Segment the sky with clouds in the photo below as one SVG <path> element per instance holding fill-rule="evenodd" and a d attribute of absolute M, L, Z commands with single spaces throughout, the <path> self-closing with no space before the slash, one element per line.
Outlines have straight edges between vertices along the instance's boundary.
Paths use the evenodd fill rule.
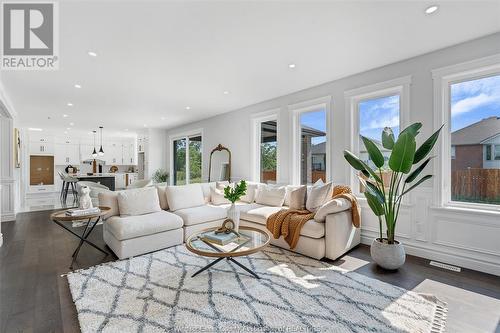
<path fill-rule="evenodd" d="M 301 125 L 305 125 L 318 130 L 322 131 L 326 133 L 326 110 L 319 110 L 317 111 L 308 112 L 300 114 L 300 121 Z M 326 141 L 326 135 L 321 137 L 312 137 L 312 144 L 317 144 Z"/>
<path fill-rule="evenodd" d="M 452 131 L 455 131 L 486 118 L 493 116 L 500 117 L 500 75 L 452 84 L 450 92 L 451 96 L 451 125 Z"/>
<path fill-rule="evenodd" d="M 391 127 L 396 137 L 399 135 L 399 114 L 400 102 L 399 95 L 393 95 L 384 97 L 366 100 L 359 103 L 360 134 L 366 137 L 381 141 L 381 134 L 384 127 Z"/>

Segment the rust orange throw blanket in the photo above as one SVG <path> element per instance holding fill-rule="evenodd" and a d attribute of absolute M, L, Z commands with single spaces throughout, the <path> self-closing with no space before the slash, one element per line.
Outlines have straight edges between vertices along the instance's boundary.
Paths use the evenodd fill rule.
<path fill-rule="evenodd" d="M 302 226 L 308 221 L 313 218 L 315 214 L 307 210 L 297 210 L 283 209 L 269 216 L 266 223 L 267 229 L 272 233 L 274 238 L 277 239 L 281 236 L 283 236 L 285 240 L 289 245 L 291 249 L 295 248 L 299 238 Z"/>
<path fill-rule="evenodd" d="M 269 216 L 266 222 L 267 229 L 272 233 L 274 238 L 277 239 L 282 235 L 290 247 L 290 249 L 294 249 L 298 241 L 302 227 L 308 221 L 314 218 L 315 213 L 313 213 L 307 210 L 297 210 L 283 209 Z M 355 197 L 351 193 L 351 189 L 347 186 L 335 186 L 332 195 L 332 199 L 344 198 L 350 201 L 352 206 L 351 212 L 352 216 L 352 222 L 355 227 L 359 228 L 360 224 L 360 211 Z"/>

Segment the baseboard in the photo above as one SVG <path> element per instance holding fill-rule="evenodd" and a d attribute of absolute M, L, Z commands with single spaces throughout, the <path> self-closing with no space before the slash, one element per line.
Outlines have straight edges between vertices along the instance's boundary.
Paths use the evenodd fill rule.
<path fill-rule="evenodd" d="M 500 265 L 488 262 L 478 260 L 477 258 L 471 258 L 449 252 L 444 249 L 440 246 L 434 246 L 431 248 L 420 246 L 413 244 L 404 243 L 406 253 L 415 256 L 431 260 L 434 260 L 450 264 L 469 269 L 500 276 Z M 372 245 L 373 237 L 361 235 L 361 244 Z"/>
<path fill-rule="evenodd" d="M 17 216 L 13 213 L 8 213 L 10 214 L 2 214 L 0 218 L 0 222 L 4 222 L 15 221 L 16 217 Z"/>

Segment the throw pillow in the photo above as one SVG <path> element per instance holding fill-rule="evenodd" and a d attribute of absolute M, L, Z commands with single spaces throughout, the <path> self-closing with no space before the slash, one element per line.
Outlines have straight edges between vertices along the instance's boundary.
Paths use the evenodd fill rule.
<path fill-rule="evenodd" d="M 258 192 L 256 200 L 256 203 L 271 206 L 280 207 L 283 205 L 286 192 L 285 187 L 272 187 L 264 185 L 259 186 Z"/>
<path fill-rule="evenodd" d="M 230 183 L 229 181 L 217 181 L 216 184 L 216 188 L 220 190 L 224 190 L 225 187 L 230 186 L 228 185 L 234 186 L 234 183 Z"/>
<path fill-rule="evenodd" d="M 327 215 L 347 210 L 351 208 L 351 204 L 348 199 L 341 198 L 339 199 L 333 199 L 328 201 L 319 208 L 316 212 L 314 218 L 315 222 L 325 222 Z"/>
<path fill-rule="evenodd" d="M 301 187 L 303 185 L 286 185 L 286 191 L 284 203 L 285 206 L 290 206 L 290 196 L 292 191 L 297 189 Z"/>
<path fill-rule="evenodd" d="M 211 192 L 211 203 L 214 205 L 230 204 L 231 202 L 225 198 L 224 197 L 224 192 L 218 189 L 211 188 L 210 190 Z"/>
<path fill-rule="evenodd" d="M 161 211 L 157 189 L 153 187 L 147 187 L 136 189 L 126 190 L 118 192 L 118 197 L 117 195 L 120 216 L 133 216 L 146 214 Z"/>
<path fill-rule="evenodd" d="M 330 199 L 331 193 L 332 183 L 328 183 L 321 185 L 315 185 L 311 188 L 306 201 L 306 209 L 312 212 L 316 212 L 324 203 Z"/>
<path fill-rule="evenodd" d="M 160 206 L 162 210 L 168 210 L 168 204 L 166 192 L 166 187 L 168 186 L 163 186 L 157 185 L 156 187 L 158 194 Z"/>
<path fill-rule="evenodd" d="M 300 186 L 297 188 L 291 191 L 289 197 L 289 208 L 292 209 L 299 210 L 303 210 L 305 207 L 305 200 L 307 189 L 308 188 L 304 185 L 305 186 Z"/>
<path fill-rule="evenodd" d="M 203 195 L 203 191 L 200 184 L 196 183 L 197 184 L 193 184 L 178 186 L 168 186 L 166 189 L 168 204 L 171 211 L 175 211 L 181 209 L 201 206 L 205 204 L 204 196 Z"/>
<path fill-rule="evenodd" d="M 247 187 L 246 194 L 240 198 L 240 202 L 241 201 L 249 203 L 253 203 L 255 201 L 258 188 L 258 185 L 256 184 L 249 184 L 247 181 Z"/>

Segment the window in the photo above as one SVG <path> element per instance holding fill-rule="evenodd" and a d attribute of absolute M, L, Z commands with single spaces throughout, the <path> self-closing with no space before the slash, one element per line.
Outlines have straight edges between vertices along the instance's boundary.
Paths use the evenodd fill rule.
<path fill-rule="evenodd" d="M 489 161 L 492 160 L 492 149 L 491 145 L 485 145 L 485 159 Z"/>
<path fill-rule="evenodd" d="M 326 110 L 320 109 L 321 110 L 305 112 L 300 114 L 300 184 L 312 184 L 320 179 L 324 182 L 326 182 L 327 156 L 326 143 L 327 139 L 326 132 Z"/>
<path fill-rule="evenodd" d="M 450 143 L 455 149 L 455 157 L 451 162 L 451 172 L 450 177 L 451 187 L 450 200 L 458 202 L 475 203 L 500 205 L 500 74 L 483 77 L 451 82 L 449 86 L 450 95 L 449 102 L 451 112 L 450 133 Z"/>
<path fill-rule="evenodd" d="M 390 171 L 387 164 L 390 156 L 391 151 L 386 149 L 382 146 L 381 139 L 382 132 L 385 127 L 391 127 L 397 140 L 401 127 L 408 124 L 409 116 L 409 93 L 411 81 L 411 76 L 406 76 L 388 81 L 377 83 L 369 86 L 358 88 L 345 92 L 345 99 L 346 110 L 349 115 L 350 124 L 347 125 L 351 130 L 351 140 L 347 149 L 351 151 L 371 167 L 375 168 L 361 139 L 361 136 L 371 139 L 377 146 L 381 152 L 386 163 L 382 168 L 382 177 L 385 184 L 389 184 L 391 175 Z M 350 182 L 352 188 L 355 193 L 362 193 L 363 189 L 358 179 L 358 174 L 346 164 Z"/>
<path fill-rule="evenodd" d="M 277 179 L 277 123 L 276 119 L 271 121 L 266 121 L 260 123 L 260 170 L 260 182 L 265 183 L 275 183 Z"/>
<path fill-rule="evenodd" d="M 199 133 L 194 135 L 179 137 L 175 139 L 171 140 L 172 144 L 172 151 L 171 182 L 174 185 L 181 185 L 193 183 L 198 183 L 202 182 L 202 137 Z"/>
<path fill-rule="evenodd" d="M 456 159 L 456 148 L 457 147 L 453 146 L 451 148 L 451 159 Z"/>

